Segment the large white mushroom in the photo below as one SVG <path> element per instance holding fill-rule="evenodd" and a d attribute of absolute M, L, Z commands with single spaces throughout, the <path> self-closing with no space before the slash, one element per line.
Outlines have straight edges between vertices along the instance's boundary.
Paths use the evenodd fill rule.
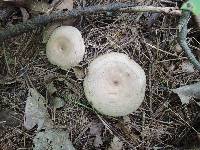
<path fill-rule="evenodd" d="M 111 52 L 113 53 L 106 54 L 98 57 L 92 61 L 88 68 L 88 74 L 84 81 L 84 88 L 85 94 L 87 99 L 96 110 L 103 114 L 111 116 L 124 116 L 137 110 L 141 104 L 144 98 L 145 93 L 146 81 L 146 77 L 143 69 L 135 61 L 130 59 L 127 55 L 121 53 Z"/>
<path fill-rule="evenodd" d="M 74 66 L 78 65 L 79 62 L 83 60 L 83 57 L 85 52 L 85 48 L 84 41 L 80 32 L 77 28 L 70 26 L 61 26 L 54 30 L 49 39 L 46 48 L 46 52 L 48 59 L 52 64 L 56 65 L 65 70 L 67 70 Z"/>

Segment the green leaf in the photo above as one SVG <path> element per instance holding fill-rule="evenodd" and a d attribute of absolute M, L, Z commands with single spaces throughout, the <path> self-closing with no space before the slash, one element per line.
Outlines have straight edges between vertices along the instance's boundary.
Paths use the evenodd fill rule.
<path fill-rule="evenodd" d="M 200 0 L 188 0 L 187 2 L 182 5 L 181 9 L 183 10 L 187 10 L 191 11 L 194 15 L 199 16 L 200 14 Z"/>

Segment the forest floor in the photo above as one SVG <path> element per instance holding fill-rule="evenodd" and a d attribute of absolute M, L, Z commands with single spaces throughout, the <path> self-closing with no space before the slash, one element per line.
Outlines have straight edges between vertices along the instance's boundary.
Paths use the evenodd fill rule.
<path fill-rule="evenodd" d="M 24 150 L 33 148 L 33 139 L 37 133 L 36 127 L 28 131 L 24 126 L 24 116 L 26 101 L 30 87 L 34 88 L 47 99 L 47 90 L 49 83 L 54 82 L 61 93 L 66 90 L 70 91 L 74 95 L 78 95 L 78 100 L 75 101 L 65 100 L 65 105 L 59 109 L 53 110 L 48 106 L 48 110 L 54 124 L 58 127 L 66 130 L 69 134 L 69 138 L 76 149 L 125 149 L 187 149 L 200 148 L 200 106 L 195 102 L 199 99 L 193 99 L 187 104 L 183 104 L 177 94 L 174 93 L 169 90 L 197 82 L 200 78 L 198 70 L 192 69 L 184 69 L 183 63 L 189 64 L 188 60 L 184 53 L 177 42 L 178 24 L 179 16 L 145 12 L 147 13 L 107 13 L 93 14 L 79 17 L 73 25 L 80 30 L 84 38 L 86 49 L 84 60 L 79 64 L 79 69 L 74 70 L 64 71 L 48 62 L 45 50 L 47 45 L 43 42 L 43 27 L 4 41 L 0 48 L 0 149 L 5 150 Z M 88 109 L 88 105 L 83 91 L 83 80 L 77 77 L 77 74 L 85 72 L 89 63 L 98 56 L 113 51 L 127 54 L 132 59 L 136 61 L 144 69 L 147 79 L 147 83 L 145 97 L 144 101 L 137 111 L 125 117 L 109 117 L 98 114 Z M 188 36 L 188 40 L 191 46 L 199 48 L 200 34 L 200 30 L 191 20 Z M 139 5 L 168 6 L 180 6 L 182 2 L 177 0 L 177 2 L 171 1 L 162 2 L 158 0 L 138 0 L 133 1 Z M 11 24 L 18 23 L 23 20 L 17 8 L 16 12 L 9 16 L 6 23 L 2 23 L 0 28 L 2 29 Z M 84 1 L 80 0 L 78 3 L 85 6 L 109 3 L 111 1 Z M 70 84 L 59 82 L 57 80 L 60 76 L 64 77 Z"/>

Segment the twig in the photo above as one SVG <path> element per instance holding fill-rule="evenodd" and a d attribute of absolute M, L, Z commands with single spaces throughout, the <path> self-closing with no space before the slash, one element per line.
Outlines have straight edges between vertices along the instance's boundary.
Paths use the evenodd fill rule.
<path fill-rule="evenodd" d="M 122 8 L 118 11 L 122 12 L 126 12 L 128 13 L 132 12 L 130 13 L 135 12 L 146 12 L 161 13 L 170 14 L 177 15 L 181 15 L 181 11 L 179 10 L 177 9 L 179 8 L 173 7 L 162 7 L 146 6 L 134 6 L 136 7 Z"/>
<path fill-rule="evenodd" d="M 49 15 L 40 15 L 35 18 L 25 21 L 27 22 L 17 24 L 17 25 L 12 26 L 2 31 L 0 31 L 0 41 L 3 41 L 7 39 L 18 35 L 27 32 L 36 28 L 39 27 L 43 26 L 51 22 L 64 20 L 68 18 L 69 17 L 75 17 L 83 15 L 87 15 L 91 14 L 96 13 L 111 11 L 123 12 L 127 13 L 138 12 L 146 12 L 144 11 L 151 12 L 160 12 L 168 14 L 179 15 L 181 14 L 180 10 L 176 10 L 178 9 L 174 7 L 163 7 L 143 6 L 133 6 L 136 4 L 130 3 L 110 3 L 112 4 L 104 5 L 98 5 L 80 8 L 69 11 L 54 12 Z"/>
<path fill-rule="evenodd" d="M 186 11 L 186 10 L 182 12 L 183 15 L 181 16 L 179 24 L 179 33 L 178 37 L 179 43 L 181 47 L 185 52 L 187 56 L 190 61 L 194 66 L 194 67 L 200 71 L 200 64 L 197 59 L 196 59 L 194 55 L 191 51 L 191 50 L 188 45 L 187 42 L 187 25 L 190 18 L 191 17 L 190 12 L 191 11 Z"/>

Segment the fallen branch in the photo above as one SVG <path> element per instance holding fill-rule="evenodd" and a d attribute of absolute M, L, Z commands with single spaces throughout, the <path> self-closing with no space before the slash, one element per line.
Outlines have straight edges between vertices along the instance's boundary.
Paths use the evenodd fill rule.
<path fill-rule="evenodd" d="M 7 29 L 0 31 L 0 42 L 23 33 L 30 31 L 38 27 L 44 26 L 45 25 L 51 22 L 59 21 L 67 19 L 69 17 L 75 17 L 84 15 L 88 15 L 93 13 L 108 12 L 114 12 L 114 11 L 127 13 L 138 12 L 158 12 L 163 13 L 176 15 L 180 15 L 181 11 L 174 7 L 163 7 L 143 6 L 133 6 L 136 4 L 130 3 L 110 3 L 112 4 L 104 5 L 99 5 L 86 7 L 75 9 L 68 11 L 54 12 L 49 15 L 40 15 L 23 23 L 20 23 L 7 28 Z"/>

